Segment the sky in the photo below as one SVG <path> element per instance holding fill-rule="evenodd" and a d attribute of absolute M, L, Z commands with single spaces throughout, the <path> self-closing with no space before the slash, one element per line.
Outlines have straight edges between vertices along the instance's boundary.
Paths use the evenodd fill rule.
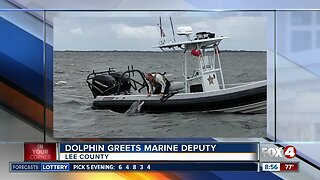
<path fill-rule="evenodd" d="M 134 51 L 157 51 L 158 49 L 152 47 L 158 44 L 160 40 L 160 34 L 158 25 L 159 21 L 159 15 L 154 13 L 152 14 L 126 14 L 82 13 L 74 14 L 61 14 L 53 19 L 54 27 L 54 50 L 70 50 L 91 51 L 95 50 L 108 51 L 118 50 L 119 51 L 125 50 Z M 175 32 L 178 26 L 190 26 L 193 30 L 193 36 L 196 32 L 205 31 L 214 32 L 218 36 L 223 36 L 231 38 L 223 41 L 220 45 L 220 49 L 227 50 L 254 50 L 265 51 L 267 44 L 267 35 L 266 18 L 262 17 L 212 16 L 201 14 L 186 15 L 182 13 L 177 14 L 161 14 L 162 18 L 162 23 L 166 36 L 166 41 L 168 42 L 173 40 L 169 17 L 172 16 Z M 181 41 L 186 40 L 186 37 L 176 35 L 176 41 Z"/>

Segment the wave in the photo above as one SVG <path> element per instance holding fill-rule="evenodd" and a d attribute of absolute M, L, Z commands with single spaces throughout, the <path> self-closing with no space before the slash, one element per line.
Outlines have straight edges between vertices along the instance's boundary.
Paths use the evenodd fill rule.
<path fill-rule="evenodd" d="M 57 81 L 59 82 L 55 82 L 54 85 L 55 86 L 64 85 L 68 83 L 65 81 Z"/>
<path fill-rule="evenodd" d="M 70 101 L 66 101 L 59 104 L 68 105 L 85 105 L 83 103 L 76 100 L 68 100 Z"/>
<path fill-rule="evenodd" d="M 61 74 L 66 73 L 64 71 L 60 71 L 58 70 L 53 73 L 57 74 Z"/>

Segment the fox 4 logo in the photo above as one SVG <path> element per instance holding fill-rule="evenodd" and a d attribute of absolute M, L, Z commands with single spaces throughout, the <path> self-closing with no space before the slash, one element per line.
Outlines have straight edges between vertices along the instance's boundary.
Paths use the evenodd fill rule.
<path fill-rule="evenodd" d="M 286 146 L 285 148 L 281 147 L 277 147 L 273 148 L 263 147 L 261 148 L 261 152 L 263 156 L 264 157 L 268 156 L 269 157 L 280 158 L 285 157 L 290 159 L 295 157 L 296 155 L 296 148 L 293 146 Z"/>

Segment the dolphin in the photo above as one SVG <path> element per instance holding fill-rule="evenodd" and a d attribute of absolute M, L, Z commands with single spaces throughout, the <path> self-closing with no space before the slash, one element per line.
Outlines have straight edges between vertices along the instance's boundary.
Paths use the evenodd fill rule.
<path fill-rule="evenodd" d="M 138 100 L 139 101 L 135 101 L 125 113 L 128 115 L 131 115 L 136 113 L 140 113 L 141 111 L 141 109 L 144 103 L 144 101 Z"/>

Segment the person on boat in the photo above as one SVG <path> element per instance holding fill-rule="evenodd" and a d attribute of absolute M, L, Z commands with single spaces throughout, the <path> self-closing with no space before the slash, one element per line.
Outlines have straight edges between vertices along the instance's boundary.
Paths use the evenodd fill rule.
<path fill-rule="evenodd" d="M 162 95 L 167 94 L 169 93 L 169 89 L 171 85 L 171 84 L 164 75 L 165 74 L 157 73 L 153 75 L 150 73 L 146 73 L 145 76 L 146 78 L 149 82 L 149 88 L 148 97 L 150 96 L 152 91 L 153 91 L 153 94 L 158 94 L 160 96 L 164 96 Z M 154 87 L 154 92 L 153 90 Z"/>

